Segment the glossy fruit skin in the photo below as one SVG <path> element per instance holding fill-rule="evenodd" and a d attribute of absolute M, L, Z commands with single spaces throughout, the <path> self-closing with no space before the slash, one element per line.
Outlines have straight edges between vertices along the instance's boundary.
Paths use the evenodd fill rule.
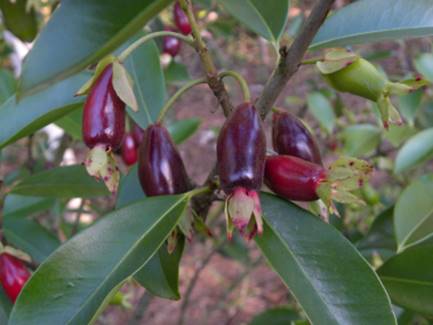
<path fill-rule="evenodd" d="M 112 83 L 112 66 L 110 63 L 99 76 L 92 87 L 84 105 L 82 127 L 83 140 L 90 149 L 97 145 L 104 145 L 114 150 L 120 147 L 125 133 L 125 105 L 115 92 Z"/>
<path fill-rule="evenodd" d="M 181 47 L 181 42 L 178 38 L 171 36 L 164 36 L 162 42 L 162 47 L 163 53 L 169 54 L 173 57 L 177 56 L 180 51 Z M 175 31 L 171 28 L 166 28 L 166 30 L 171 31 Z"/>
<path fill-rule="evenodd" d="M 260 116 L 254 106 L 250 103 L 243 103 L 236 108 L 225 122 L 218 137 L 217 148 L 217 165 L 221 188 L 229 195 L 236 187 L 242 187 L 251 190 L 259 190 L 263 181 L 264 165 L 266 150 L 266 140 Z"/>
<path fill-rule="evenodd" d="M 278 155 L 274 156 L 270 156 L 266 158 L 265 173 L 265 184 L 275 193 L 287 199 L 297 201 L 314 201 L 319 198 L 316 191 L 321 181 L 326 180 L 326 171 L 322 166 L 306 161 L 296 157 L 284 155 Z"/>
<path fill-rule="evenodd" d="M 176 27 L 178 28 L 181 33 L 185 35 L 189 35 L 192 31 L 192 29 L 187 16 L 183 10 L 178 2 L 176 2 L 173 9 L 173 14 Z"/>
<path fill-rule="evenodd" d="M 292 114 L 285 112 L 279 112 L 277 113 L 273 113 L 272 130 L 272 135 L 273 147 L 276 152 L 281 155 L 288 155 L 297 157 L 317 164 L 322 165 L 322 161 L 319 149 L 313 136 L 305 126 L 302 121 Z"/>
<path fill-rule="evenodd" d="M 138 170 L 140 182 L 144 192 L 148 196 L 153 196 L 175 194 L 183 193 L 189 190 L 189 181 L 182 159 L 173 142 L 166 128 L 158 124 L 152 124 L 145 131 L 144 138 L 139 150 L 139 161 Z"/>
<path fill-rule="evenodd" d="M 323 75 L 326 80 L 337 90 L 342 92 L 346 92 L 366 98 L 376 102 L 382 94 L 387 82 L 387 78 L 379 72 L 375 66 L 363 58 L 359 58 L 354 62 L 350 64 L 346 67 L 334 73 Z"/>
<path fill-rule="evenodd" d="M 123 141 L 121 149 L 122 153 L 122 158 L 124 162 L 127 166 L 130 166 L 136 163 L 138 158 L 137 146 L 134 138 L 132 134 L 131 133 L 127 133 L 124 138 Z"/>
<path fill-rule="evenodd" d="M 11 255 L 7 253 L 2 253 L 0 256 L 0 281 L 7 296 L 14 302 L 18 296 L 26 281 L 30 278 L 31 274 L 27 269 L 22 261 Z"/>

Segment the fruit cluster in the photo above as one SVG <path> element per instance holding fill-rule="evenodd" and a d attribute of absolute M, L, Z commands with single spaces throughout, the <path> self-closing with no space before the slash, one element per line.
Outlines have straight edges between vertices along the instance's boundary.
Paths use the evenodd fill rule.
<path fill-rule="evenodd" d="M 176 28 L 171 27 L 167 27 L 166 30 L 170 31 L 174 31 L 179 30 L 182 34 L 187 35 L 191 34 L 192 29 L 187 16 L 183 10 L 178 2 L 176 2 L 173 8 L 173 16 Z M 178 38 L 171 36 L 164 36 L 163 41 L 162 48 L 164 53 L 168 54 L 173 57 L 177 56 L 181 48 L 181 42 Z"/>

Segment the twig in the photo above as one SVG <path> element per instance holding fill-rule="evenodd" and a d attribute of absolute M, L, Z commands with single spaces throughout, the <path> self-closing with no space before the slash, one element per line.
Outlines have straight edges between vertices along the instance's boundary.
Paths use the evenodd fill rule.
<path fill-rule="evenodd" d="M 192 30 L 192 35 L 195 42 L 195 47 L 198 54 L 204 70 L 206 74 L 207 82 L 222 108 L 225 116 L 229 115 L 233 108 L 224 84 L 219 76 L 212 58 L 209 53 L 206 43 L 202 39 L 198 25 L 194 15 L 192 4 L 191 0 L 178 0 L 181 7 L 185 12 L 188 17 Z"/>
<path fill-rule="evenodd" d="M 299 68 L 301 61 L 316 33 L 326 17 L 331 7 L 335 0 L 318 0 L 312 11 L 298 35 L 295 39 L 289 49 L 285 46 L 280 48 L 280 58 L 277 66 L 272 73 L 265 86 L 261 95 L 256 102 L 256 107 L 260 112 L 263 119 L 271 109 L 280 94 L 289 80 Z"/>
<path fill-rule="evenodd" d="M 153 297 L 146 290 L 138 302 L 138 303 L 134 313 L 128 323 L 130 325 L 137 325 L 141 324 L 141 321 L 145 312 L 151 301 Z"/>
<path fill-rule="evenodd" d="M 214 255 L 216 254 L 224 242 L 223 240 L 216 245 L 214 247 L 202 261 L 201 265 L 200 266 L 195 272 L 193 277 L 191 280 L 183 297 L 180 312 L 179 320 L 178 324 L 183 325 L 185 321 L 185 318 L 188 305 L 193 289 L 194 289 L 197 282 L 201 273 L 209 263 Z"/>

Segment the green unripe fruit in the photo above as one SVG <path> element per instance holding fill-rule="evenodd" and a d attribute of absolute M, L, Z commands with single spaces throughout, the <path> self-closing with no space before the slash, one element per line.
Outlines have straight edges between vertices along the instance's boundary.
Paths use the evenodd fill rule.
<path fill-rule="evenodd" d="M 376 67 L 366 60 L 362 58 L 358 58 L 353 62 L 348 62 L 347 66 L 335 72 L 328 74 L 322 74 L 327 82 L 335 89 L 341 92 L 346 92 L 366 98 L 376 102 L 383 92 L 388 81 L 386 77 L 377 70 Z"/>

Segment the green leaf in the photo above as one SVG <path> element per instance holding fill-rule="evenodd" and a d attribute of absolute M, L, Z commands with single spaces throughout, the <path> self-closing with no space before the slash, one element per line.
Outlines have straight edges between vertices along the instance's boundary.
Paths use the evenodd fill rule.
<path fill-rule="evenodd" d="M 400 173 L 423 163 L 427 161 L 433 157 L 433 128 L 429 128 L 420 132 L 414 136 L 409 139 L 399 151 L 396 157 L 395 166 L 395 173 Z"/>
<path fill-rule="evenodd" d="M 424 78 L 431 82 L 433 82 L 433 54 L 431 53 L 423 53 L 414 60 L 414 64 L 417 71 L 422 74 Z"/>
<path fill-rule="evenodd" d="M 201 122 L 200 119 L 196 118 L 189 118 L 191 119 L 186 119 L 178 121 L 168 126 L 168 129 L 171 135 L 173 140 L 176 144 L 180 144 L 186 140 L 196 132 L 199 127 Z"/>
<path fill-rule="evenodd" d="M 394 147 L 399 147 L 402 143 L 406 141 L 411 137 L 415 135 L 418 131 L 417 129 L 411 126 L 407 125 L 396 125 L 390 124 L 388 130 L 384 131 L 383 135 L 384 139 L 385 139 L 391 143 Z"/>
<path fill-rule="evenodd" d="M 287 21 L 290 0 L 269 0 L 265 1 L 261 0 L 239 0 L 235 1 L 229 0 L 217 0 L 229 13 L 253 31 L 268 40 L 274 43 L 277 43 L 283 31 Z"/>
<path fill-rule="evenodd" d="M 399 0 L 365 0 L 352 3 L 339 10 L 328 18 L 319 30 L 310 47 L 312 49 L 331 47 L 343 47 L 349 45 L 395 39 L 433 35 L 433 14 L 431 10 L 433 4 L 433 0 L 419 0 L 415 1 Z"/>
<path fill-rule="evenodd" d="M 108 54 L 141 29 L 145 24 L 173 0 L 130 0 L 126 6 L 123 1 L 115 0 L 98 0 L 94 1 L 82 0 L 64 1 L 56 10 L 38 37 L 23 66 L 21 81 L 19 88 L 19 97 L 28 95 L 75 74 Z"/>
<path fill-rule="evenodd" d="M 80 165 L 72 165 L 74 166 L 59 167 L 44 171 L 30 176 L 19 182 L 16 186 L 12 188 L 11 193 L 35 196 L 33 195 L 63 198 L 82 197 L 86 198 L 105 195 L 109 194 L 109 193 L 103 183 L 97 181 L 87 173 L 84 166 Z"/>
<path fill-rule="evenodd" d="M 22 218 L 11 218 L 5 217 L 3 224 L 3 233 L 9 243 L 31 255 L 36 262 L 40 263 L 46 259 L 60 244 L 59 240 L 46 229 L 35 221 Z"/>
<path fill-rule="evenodd" d="M 165 102 L 166 96 L 166 92 L 164 76 L 160 63 L 160 54 L 155 42 L 151 41 L 142 45 L 129 56 L 125 62 L 125 66 L 133 80 L 134 86 L 134 90 L 138 103 L 139 111 L 135 112 L 128 110 L 131 117 L 143 128 L 145 128 L 156 120 Z"/>
<path fill-rule="evenodd" d="M 168 299 L 172 299 L 176 300 L 180 298 L 178 286 L 178 273 L 180 260 L 183 252 L 184 244 L 183 235 L 172 254 L 168 254 L 166 245 L 163 245 L 152 257 L 134 276 L 137 281 L 154 295 Z M 120 185 L 118 197 L 116 204 L 116 208 L 118 209 L 145 197 L 138 178 L 137 171 L 137 166 L 134 166 L 123 179 Z"/>
<path fill-rule="evenodd" d="M 325 96 L 319 92 L 313 92 L 307 95 L 307 101 L 308 107 L 313 116 L 317 119 L 322 128 L 326 130 L 328 133 L 332 133 L 335 126 L 336 120 L 335 113 L 329 101 L 326 96 Z"/>
<path fill-rule="evenodd" d="M 253 318 L 249 325 L 285 325 L 291 324 L 292 321 L 300 320 L 300 316 L 296 312 L 291 309 L 287 307 L 278 307 L 276 308 L 268 309 Z"/>
<path fill-rule="evenodd" d="M 409 125 L 413 126 L 416 115 L 421 105 L 420 106 L 421 102 L 424 92 L 423 88 L 417 90 L 410 93 L 399 97 L 399 105 L 398 105 L 400 113 L 409 124 Z"/>
<path fill-rule="evenodd" d="M 383 266 L 378 269 L 378 273 L 382 280 L 394 303 L 404 307 L 429 316 L 433 316 L 433 276 L 431 271 L 433 268 L 433 259 L 431 258 L 433 253 L 433 235 L 429 237 L 417 244 L 408 248 L 401 253 L 388 260 Z"/>
<path fill-rule="evenodd" d="M 112 83 L 116 93 L 123 102 L 135 112 L 139 111 L 138 110 L 138 104 L 134 93 L 133 86 L 133 82 L 128 72 L 124 66 L 120 63 L 115 61 L 113 64 L 113 74 Z"/>
<path fill-rule="evenodd" d="M 82 73 L 55 85 L 41 92 L 23 99 L 18 104 L 14 96 L 10 97 L 7 101 L 0 106 L 0 128 L 3 132 L 0 132 L 0 148 L 34 132 L 46 125 L 82 106 L 83 97 L 73 97 L 76 90 L 91 76 L 87 73 Z"/>
<path fill-rule="evenodd" d="M 256 236 L 256 242 L 272 267 L 279 275 L 283 281 L 287 285 L 302 307 L 310 321 L 314 324 L 361 324 L 397 324 L 391 309 L 389 298 L 375 273 L 348 240 L 329 224 L 324 223 L 317 217 L 291 203 L 268 194 L 262 194 L 261 200 L 265 218 L 265 228 L 262 236 Z"/>
<path fill-rule="evenodd" d="M 62 128 L 63 130 L 77 140 L 81 140 L 82 138 L 82 120 L 83 110 L 81 109 L 76 109 L 71 112 L 63 117 L 56 121 L 55 124 Z"/>
<path fill-rule="evenodd" d="M 432 198 L 433 188 L 433 174 L 429 174 L 424 176 L 410 184 L 400 195 L 395 206 L 394 219 L 394 225 L 397 243 L 400 251 L 404 247 L 433 233 L 433 202 Z"/>
<path fill-rule="evenodd" d="M 378 253 L 384 261 L 385 260 L 392 256 L 395 252 L 397 248 L 396 246 L 394 233 L 393 228 L 393 207 L 392 207 L 385 210 L 377 216 L 370 228 L 366 236 L 356 243 L 356 246 L 361 252 L 364 256 L 371 259 L 371 258 L 374 253 Z"/>
<path fill-rule="evenodd" d="M 17 301 L 10 317 L 9 325 L 31 324 L 86 324 L 90 321 L 100 305 L 115 286 L 131 275 L 145 263 L 161 245 L 175 226 L 186 205 L 187 195 L 178 195 L 147 198 L 109 214 L 94 225 L 81 232 L 64 244 L 42 263 L 24 288 Z"/>
<path fill-rule="evenodd" d="M 26 5 L 28 0 L 17 0 L 13 1 L 7 0 L 0 0 L 0 6 L 2 13 L 3 21 L 7 29 L 20 39 L 25 42 L 31 42 L 35 38 L 38 31 L 38 26 L 36 16 L 34 9 L 27 10 Z"/>
<path fill-rule="evenodd" d="M 49 209 L 52 207 L 55 201 L 51 198 L 47 197 L 39 197 L 25 196 L 13 194 L 8 194 L 4 200 L 3 213 L 3 217 L 13 217 L 30 216 Z"/>
<path fill-rule="evenodd" d="M 164 76 L 167 83 L 168 84 L 180 84 L 187 81 L 191 80 L 191 78 L 187 69 L 186 65 L 182 64 L 183 63 L 178 63 L 173 60 L 169 65 L 164 71 Z"/>
<path fill-rule="evenodd" d="M 7 324 L 7 322 L 10 312 L 12 309 L 13 305 L 10 299 L 9 299 L 4 291 L 3 287 L 0 284 L 0 324 Z"/>
<path fill-rule="evenodd" d="M 357 125 L 350 126 L 344 129 L 341 134 L 343 141 L 344 146 L 343 150 L 346 155 L 357 157 L 367 155 L 371 153 L 376 150 L 380 143 L 381 137 L 381 130 L 377 127 L 373 125 L 369 124 L 361 124 Z"/>
<path fill-rule="evenodd" d="M 180 235 L 174 251 L 169 255 L 167 247 L 165 243 L 146 264 L 138 271 L 134 275 L 135 280 L 145 288 L 152 294 L 163 298 L 175 300 L 180 299 L 179 286 L 179 266 L 183 251 L 185 242 L 184 236 Z"/>
<path fill-rule="evenodd" d="M 16 81 L 12 73 L 8 70 L 4 69 L 0 69 L 0 104 L 2 104 L 10 97 L 14 94 L 16 87 Z"/>

